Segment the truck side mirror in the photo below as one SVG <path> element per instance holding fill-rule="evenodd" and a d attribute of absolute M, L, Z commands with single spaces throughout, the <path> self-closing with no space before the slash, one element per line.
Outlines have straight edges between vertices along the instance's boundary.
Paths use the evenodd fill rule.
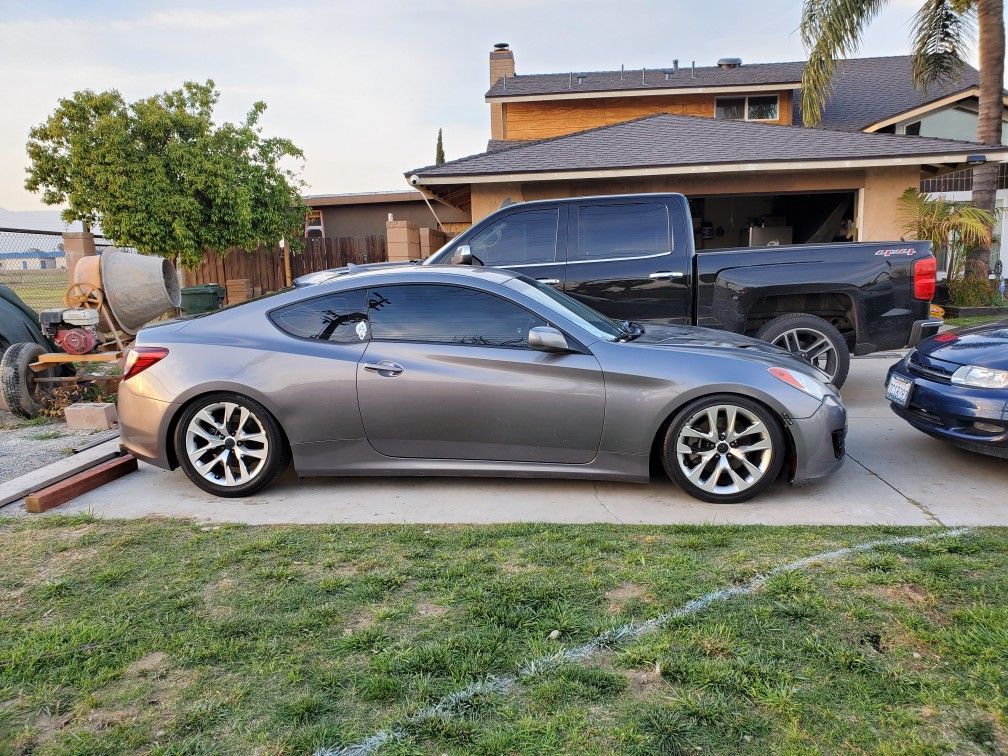
<path fill-rule="evenodd" d="M 470 246 L 467 244 L 457 246 L 452 255 L 451 260 L 452 264 L 463 265 L 472 265 L 472 255 Z"/>

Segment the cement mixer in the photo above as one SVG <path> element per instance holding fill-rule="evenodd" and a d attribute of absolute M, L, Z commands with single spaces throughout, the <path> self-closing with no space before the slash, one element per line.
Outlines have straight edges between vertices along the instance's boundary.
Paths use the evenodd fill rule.
<path fill-rule="evenodd" d="M 65 308 L 45 310 L 39 313 L 40 327 L 54 348 L 51 352 L 35 342 L 17 343 L 8 348 L 0 362 L 0 391 L 10 411 L 27 419 L 37 416 L 53 387 L 59 383 L 117 382 L 128 346 L 140 327 L 181 306 L 181 292 L 174 267 L 164 258 L 110 250 L 100 255 L 81 258 L 72 273 L 72 281 L 64 296 Z M 120 370 L 95 372 L 96 363 L 119 363 Z"/>

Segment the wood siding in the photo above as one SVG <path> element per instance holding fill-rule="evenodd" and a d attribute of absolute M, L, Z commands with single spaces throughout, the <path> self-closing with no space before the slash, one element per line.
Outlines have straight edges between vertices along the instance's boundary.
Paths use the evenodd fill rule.
<path fill-rule="evenodd" d="M 553 137 L 660 113 L 706 117 L 715 117 L 715 95 L 689 94 L 685 95 L 617 97 L 576 100 L 551 100 L 505 103 L 503 109 L 503 138 L 509 140 L 531 140 Z M 785 90 L 779 93 L 779 118 L 776 123 L 791 124 L 791 91 Z"/>

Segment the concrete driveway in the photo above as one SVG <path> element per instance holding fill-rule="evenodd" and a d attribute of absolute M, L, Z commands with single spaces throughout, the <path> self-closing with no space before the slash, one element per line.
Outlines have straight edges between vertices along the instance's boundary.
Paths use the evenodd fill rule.
<path fill-rule="evenodd" d="M 90 511 L 104 517 L 177 516 L 203 520 L 251 523 L 476 523 L 524 521 L 653 523 L 984 525 L 1008 525 L 1008 462 L 960 451 L 915 431 L 892 414 L 882 396 L 882 382 L 887 368 L 899 355 L 855 359 L 843 394 L 850 413 L 847 462 L 837 475 L 815 486 L 793 488 L 780 483 L 752 503 L 714 506 L 691 499 L 666 480 L 656 480 L 650 485 L 573 481 L 438 478 L 343 478 L 298 480 L 290 473 L 260 495 L 245 499 L 217 499 L 199 490 L 179 471 L 170 473 L 141 464 L 139 471 L 54 510 L 63 513 Z M 15 514 L 21 504 L 0 509 L 2 515 Z"/>

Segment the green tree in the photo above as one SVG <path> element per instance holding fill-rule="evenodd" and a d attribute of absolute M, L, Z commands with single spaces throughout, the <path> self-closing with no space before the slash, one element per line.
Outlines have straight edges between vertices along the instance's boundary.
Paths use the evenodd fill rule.
<path fill-rule="evenodd" d="M 965 251 L 979 246 L 990 245 L 992 241 L 992 228 L 996 221 L 996 215 L 975 206 L 972 202 L 954 201 L 921 193 L 917 188 L 908 188 L 901 196 L 899 202 L 899 220 L 904 237 L 931 241 L 936 252 L 948 251 L 947 270 L 951 279 L 962 276 L 965 260 Z"/>
<path fill-rule="evenodd" d="M 207 252 L 223 253 L 231 246 L 251 250 L 259 246 L 276 244 L 282 237 L 296 243 L 302 235 L 306 209 L 300 198 L 301 181 L 289 161 L 303 159 L 303 153 L 288 139 L 262 137 L 259 122 L 266 105 L 256 101 L 242 123 L 214 124 L 213 112 L 219 96 L 212 81 L 201 83 L 185 82 L 181 88 L 129 103 L 116 91 L 80 91 L 61 101 L 47 120 L 30 131 L 27 149 L 30 161 L 25 187 L 41 194 L 45 204 L 64 205 L 63 220 L 101 225 L 102 232 L 117 244 L 134 247 L 140 252 L 178 258 L 187 267 L 197 266 Z"/>
<path fill-rule="evenodd" d="M 914 17 L 911 33 L 913 48 L 912 70 L 915 86 L 926 92 L 929 86 L 955 82 L 961 75 L 965 56 L 974 39 L 977 25 L 979 29 L 980 88 L 977 141 L 992 145 L 1001 144 L 1002 127 L 1005 38 L 1002 0 L 924 0 Z M 801 37 L 809 52 L 802 79 L 802 109 L 805 126 L 816 126 L 821 122 L 823 109 L 831 91 L 837 59 L 856 52 L 865 28 L 878 14 L 888 0 L 805 0 L 800 27 Z M 975 168 L 973 176 L 973 201 L 976 207 L 994 213 L 998 166 L 991 164 Z M 967 275 L 986 279 L 991 250 L 989 242 L 969 250 L 966 268 Z"/>
<path fill-rule="evenodd" d="M 439 128 L 436 145 L 435 165 L 443 165 L 445 162 L 445 155 L 443 145 L 442 132 L 441 128 Z"/>

